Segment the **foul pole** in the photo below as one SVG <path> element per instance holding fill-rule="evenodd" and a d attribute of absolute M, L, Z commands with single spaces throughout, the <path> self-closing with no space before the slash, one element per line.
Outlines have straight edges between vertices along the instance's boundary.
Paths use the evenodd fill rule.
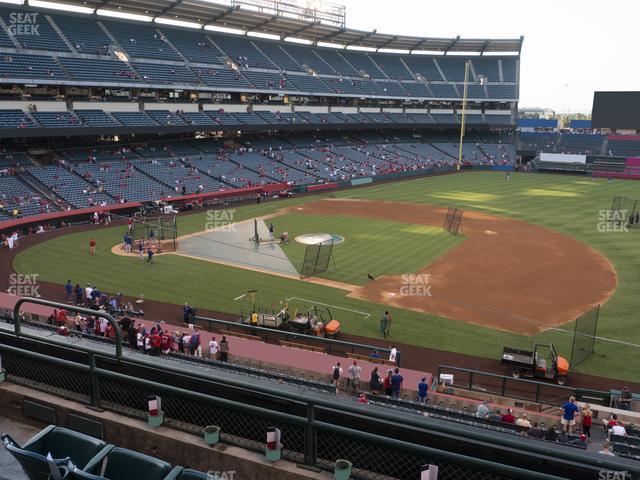
<path fill-rule="evenodd" d="M 467 102 L 468 88 L 468 77 L 469 73 L 470 61 L 466 60 L 465 64 L 464 83 L 463 92 L 462 115 L 460 134 L 459 154 L 457 166 L 458 171 L 461 169 L 463 152 L 463 141 L 465 133 L 466 113 Z"/>

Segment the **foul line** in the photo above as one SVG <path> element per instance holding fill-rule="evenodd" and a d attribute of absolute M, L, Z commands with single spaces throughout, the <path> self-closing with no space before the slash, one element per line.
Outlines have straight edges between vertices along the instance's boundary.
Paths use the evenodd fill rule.
<path fill-rule="evenodd" d="M 285 297 L 285 300 L 288 302 L 292 300 L 298 300 L 318 305 L 329 307 L 340 310 L 346 311 L 363 315 L 365 319 L 372 315 L 369 313 L 338 306 L 333 305 L 302 298 L 298 297 L 291 297 L 289 298 Z"/>

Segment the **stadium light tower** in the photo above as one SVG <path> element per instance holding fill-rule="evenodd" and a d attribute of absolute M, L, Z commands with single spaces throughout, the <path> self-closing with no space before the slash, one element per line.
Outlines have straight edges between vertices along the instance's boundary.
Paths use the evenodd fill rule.
<path fill-rule="evenodd" d="M 457 166 L 457 170 L 461 170 L 463 151 L 463 141 L 465 133 L 466 125 L 466 115 L 468 92 L 469 74 L 470 64 L 471 60 L 466 60 L 465 65 L 464 81 L 463 94 L 462 113 L 462 117 L 460 133 L 459 154 Z M 473 82 L 482 85 L 486 85 L 486 77 L 482 75 L 477 75 L 477 82 Z"/>

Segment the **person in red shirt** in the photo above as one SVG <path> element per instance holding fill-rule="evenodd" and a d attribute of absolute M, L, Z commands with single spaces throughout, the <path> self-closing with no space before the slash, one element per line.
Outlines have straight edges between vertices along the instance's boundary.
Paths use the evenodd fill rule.
<path fill-rule="evenodd" d="M 512 410 L 511 409 L 507 409 L 506 413 L 502 415 L 501 419 L 503 423 L 514 424 L 515 424 L 516 420 L 516 417 L 512 414 Z"/>
<path fill-rule="evenodd" d="M 89 243 L 90 249 L 90 255 L 94 255 L 95 254 L 96 246 L 96 242 L 94 238 L 91 238 Z"/>
<path fill-rule="evenodd" d="M 161 349 L 164 354 L 168 354 L 170 350 L 171 346 L 171 338 L 165 333 L 164 333 L 161 338 Z"/>
<path fill-rule="evenodd" d="M 58 326 L 61 326 L 66 324 L 66 311 L 63 309 L 59 309 L 56 314 L 56 322 Z"/>
<path fill-rule="evenodd" d="M 156 356 L 160 354 L 161 344 L 161 337 L 158 333 L 157 330 L 153 330 L 150 336 L 151 351 L 150 354 Z"/>

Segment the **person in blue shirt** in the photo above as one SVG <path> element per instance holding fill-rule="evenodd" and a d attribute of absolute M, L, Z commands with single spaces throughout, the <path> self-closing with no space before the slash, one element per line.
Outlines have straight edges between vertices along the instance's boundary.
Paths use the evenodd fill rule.
<path fill-rule="evenodd" d="M 564 431 L 572 434 L 575 424 L 575 419 L 576 413 L 580 411 L 577 405 L 575 397 L 571 396 L 568 401 L 561 407 L 563 414 L 561 421 L 562 426 Z"/>
<path fill-rule="evenodd" d="M 402 385 L 403 379 L 402 375 L 399 374 L 399 368 L 395 368 L 394 373 L 391 378 L 392 396 L 394 398 L 399 398 L 400 394 L 400 390 Z"/>
<path fill-rule="evenodd" d="M 375 350 L 371 353 L 370 358 L 374 359 L 378 359 L 381 358 L 378 350 Z"/>
<path fill-rule="evenodd" d="M 68 281 L 65 286 L 67 297 L 67 301 L 68 303 L 72 303 L 73 301 L 73 286 L 70 279 Z"/>
<path fill-rule="evenodd" d="M 76 299 L 76 304 L 78 305 L 82 305 L 83 301 L 83 294 L 84 290 L 80 286 L 79 284 L 76 284 L 74 291 Z"/>
<path fill-rule="evenodd" d="M 153 263 L 153 259 L 154 253 L 150 246 L 147 251 L 147 262 L 148 264 Z"/>
<path fill-rule="evenodd" d="M 421 404 L 427 403 L 426 402 L 427 395 L 428 389 L 428 385 L 426 382 L 426 377 L 423 377 L 418 385 L 418 399 Z"/>

